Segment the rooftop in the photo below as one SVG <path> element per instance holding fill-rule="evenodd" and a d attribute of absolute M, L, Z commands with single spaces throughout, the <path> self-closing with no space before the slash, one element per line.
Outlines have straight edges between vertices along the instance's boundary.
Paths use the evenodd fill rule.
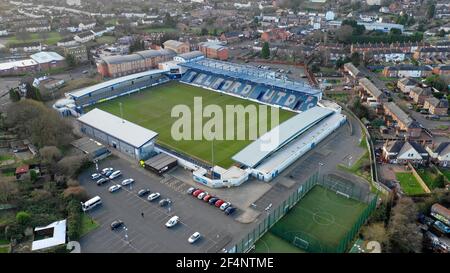
<path fill-rule="evenodd" d="M 38 63 L 47 63 L 55 61 L 61 61 L 65 60 L 65 58 L 55 52 L 47 52 L 43 51 L 30 55 L 30 57 Z"/>
<path fill-rule="evenodd" d="M 127 143 L 136 148 L 140 147 L 156 137 L 158 134 L 155 132 L 123 119 L 102 110 L 96 108 L 81 116 L 78 120 L 83 123 L 97 129 L 122 141 Z"/>
<path fill-rule="evenodd" d="M 360 85 L 364 87 L 366 90 L 368 92 L 373 96 L 376 98 L 378 98 L 384 94 L 367 78 L 363 78 L 359 80 Z"/>
<path fill-rule="evenodd" d="M 335 111 L 320 107 L 314 107 L 293 117 L 282 123 L 278 126 L 266 133 L 233 156 L 232 159 L 246 166 L 254 167 L 260 163 L 274 152 L 312 127 L 318 122 L 331 115 Z"/>
<path fill-rule="evenodd" d="M 52 236 L 48 238 L 37 240 L 32 242 L 32 251 L 44 249 L 60 245 L 66 243 L 66 220 L 62 220 L 51 223 L 50 225 L 43 227 L 35 227 L 35 233 L 41 233 L 39 232 L 46 233 L 51 232 Z"/>

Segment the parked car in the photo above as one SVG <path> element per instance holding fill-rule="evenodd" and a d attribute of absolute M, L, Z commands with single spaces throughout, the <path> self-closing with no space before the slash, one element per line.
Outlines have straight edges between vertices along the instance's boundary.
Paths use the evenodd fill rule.
<path fill-rule="evenodd" d="M 147 199 L 149 200 L 147 201 L 153 201 L 159 198 L 160 197 L 160 193 L 156 192 L 157 193 L 153 193 L 149 195 Z"/>
<path fill-rule="evenodd" d="M 114 192 L 121 189 L 121 186 L 116 184 L 117 185 L 114 185 L 110 187 L 109 187 L 108 191 L 109 189 L 109 192 L 113 193 Z"/>
<path fill-rule="evenodd" d="M 195 191 L 199 189 L 192 187 L 191 187 L 187 190 L 187 194 L 191 194 Z"/>
<path fill-rule="evenodd" d="M 233 214 L 236 210 L 237 209 L 231 206 L 229 206 L 229 207 L 225 209 L 224 213 L 227 215 L 229 215 Z"/>
<path fill-rule="evenodd" d="M 214 205 L 216 205 L 214 206 L 219 208 L 224 202 L 225 204 L 225 201 L 220 199 L 216 201 Z"/>
<path fill-rule="evenodd" d="M 111 226 L 111 230 L 114 230 L 119 228 L 123 226 L 124 224 L 125 223 L 121 220 L 116 220 L 112 222 L 110 226 Z"/>
<path fill-rule="evenodd" d="M 164 199 L 163 199 L 159 201 L 159 205 L 162 207 L 164 207 L 171 204 L 173 202 L 168 198 Z"/>
<path fill-rule="evenodd" d="M 92 174 L 91 175 L 91 179 L 93 180 L 97 180 L 102 176 L 98 173 L 94 173 Z"/>
<path fill-rule="evenodd" d="M 213 196 L 209 194 L 208 194 L 207 195 L 203 197 L 203 201 L 208 202 L 210 198 L 211 199 Z"/>
<path fill-rule="evenodd" d="M 230 205 L 231 207 L 231 203 L 230 202 L 226 202 L 224 203 L 220 206 L 220 210 L 224 210 L 223 211 L 229 207 Z"/>
<path fill-rule="evenodd" d="M 202 235 L 198 232 L 193 233 L 188 239 L 188 242 L 192 244 L 196 242 L 201 236 Z"/>
<path fill-rule="evenodd" d="M 100 179 L 96 181 L 96 184 L 100 186 L 101 185 L 106 183 L 110 180 L 107 178 L 104 177 L 100 178 Z"/>
<path fill-rule="evenodd" d="M 208 202 L 210 205 L 214 205 L 217 200 L 218 202 L 219 198 L 217 197 L 213 197 L 211 198 L 210 198 Z"/>
<path fill-rule="evenodd" d="M 126 179 L 122 181 L 122 185 L 124 186 L 129 185 L 133 183 L 134 183 L 134 179 L 130 178 L 128 179 Z"/>
<path fill-rule="evenodd" d="M 114 179 L 122 175 L 121 171 L 120 170 L 116 170 L 118 171 L 115 171 L 109 175 L 109 179 Z"/>
<path fill-rule="evenodd" d="M 113 168 L 109 167 L 102 169 L 101 174 L 105 175 L 107 172 L 112 172 L 113 170 Z"/>
<path fill-rule="evenodd" d="M 138 196 L 142 197 L 149 194 L 150 193 L 150 189 L 142 189 L 138 191 Z"/>
<path fill-rule="evenodd" d="M 196 197 L 201 193 L 205 191 L 199 189 L 199 190 L 194 191 L 192 195 L 195 197 Z"/>
<path fill-rule="evenodd" d="M 207 195 L 209 194 L 207 192 L 203 192 L 201 193 L 196 197 L 201 200 Z"/>
<path fill-rule="evenodd" d="M 109 176 L 115 171 L 111 170 L 109 171 L 108 171 L 103 175 L 107 178 L 109 178 Z"/>
<path fill-rule="evenodd" d="M 176 225 L 179 221 L 179 217 L 178 216 L 174 216 L 168 220 L 165 225 L 166 227 L 170 228 Z"/>

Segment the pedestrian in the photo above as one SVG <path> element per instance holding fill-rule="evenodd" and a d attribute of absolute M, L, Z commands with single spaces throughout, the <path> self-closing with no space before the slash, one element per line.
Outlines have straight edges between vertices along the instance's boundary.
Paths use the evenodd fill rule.
<path fill-rule="evenodd" d="M 144 212 L 141 212 L 141 215 L 144 219 Z"/>

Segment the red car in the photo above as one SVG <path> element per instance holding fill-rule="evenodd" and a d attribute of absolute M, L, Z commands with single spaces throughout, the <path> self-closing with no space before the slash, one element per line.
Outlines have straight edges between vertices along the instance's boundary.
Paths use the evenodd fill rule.
<path fill-rule="evenodd" d="M 214 196 L 207 194 L 209 195 L 206 195 L 203 199 L 203 201 L 208 202 L 209 200 L 210 199 Z"/>
<path fill-rule="evenodd" d="M 216 207 L 220 207 L 224 202 L 225 204 L 225 201 L 220 199 L 217 201 L 216 201 L 215 205 Z"/>
<path fill-rule="evenodd" d="M 201 193 L 205 191 L 202 190 L 198 190 L 194 191 L 192 195 L 195 197 L 196 197 Z"/>

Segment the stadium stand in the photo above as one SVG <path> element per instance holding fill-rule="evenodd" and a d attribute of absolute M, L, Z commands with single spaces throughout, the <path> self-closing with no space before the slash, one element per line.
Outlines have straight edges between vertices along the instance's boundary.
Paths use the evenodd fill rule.
<path fill-rule="evenodd" d="M 276 105 L 295 111 L 305 111 L 310 108 L 316 106 L 322 95 L 321 91 L 310 86 L 305 83 L 277 79 L 273 72 L 269 72 L 265 70 L 259 69 L 249 66 L 208 59 L 203 59 L 181 64 L 189 70 L 181 77 L 180 81 L 185 83 L 207 88 L 228 93 L 242 97 L 252 99 L 264 103 Z"/>
<path fill-rule="evenodd" d="M 67 94 L 68 98 L 72 99 L 77 107 L 83 107 L 95 104 L 100 102 L 118 97 L 123 95 L 132 93 L 140 90 L 146 88 L 167 82 L 171 79 L 166 75 L 167 71 L 161 70 L 151 70 L 118 78 L 104 82 L 72 92 Z"/>

